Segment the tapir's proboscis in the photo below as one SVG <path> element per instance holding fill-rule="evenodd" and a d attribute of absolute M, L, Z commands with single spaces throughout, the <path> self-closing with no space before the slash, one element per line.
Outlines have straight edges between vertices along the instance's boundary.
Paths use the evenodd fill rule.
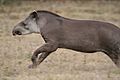
<path fill-rule="evenodd" d="M 90 53 L 99 52 L 103 52 L 110 57 L 113 62 L 120 68 L 120 28 L 110 23 L 106 22 L 89 20 L 77 20 L 66 18 L 63 17 L 52 12 L 43 10 L 39 10 L 31 12 L 27 18 L 19 23 L 15 26 L 12 32 L 14 36 L 17 35 L 24 35 L 28 34 L 35 33 L 41 34 L 45 42 L 45 44 L 38 48 L 33 54 L 31 59 L 32 61 L 32 65 L 28 66 L 31 68 L 34 68 L 38 66 L 49 54 L 55 51 L 59 48 L 63 48 L 70 49 L 81 52 Z M 40 53 L 40 57 L 39 55 Z"/>

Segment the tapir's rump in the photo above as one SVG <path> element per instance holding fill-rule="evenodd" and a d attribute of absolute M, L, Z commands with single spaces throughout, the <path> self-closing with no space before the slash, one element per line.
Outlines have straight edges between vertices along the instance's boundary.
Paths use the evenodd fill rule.
<path fill-rule="evenodd" d="M 119 67 L 120 67 L 120 28 L 110 23 L 100 21 L 86 20 L 77 20 L 65 18 L 58 15 L 54 13 L 47 11 L 35 11 L 31 13 L 30 14 L 24 21 L 22 21 L 18 24 L 17 24 L 13 30 L 13 34 L 16 35 L 20 35 L 33 33 L 37 33 L 41 34 L 46 44 L 39 48 L 35 51 L 32 57 L 32 62 L 34 63 L 30 66 L 31 68 L 35 67 L 43 61 L 51 52 L 55 51 L 59 48 L 64 48 L 71 49 L 77 51 L 91 53 L 100 51 L 103 52 L 110 57 L 115 64 Z M 41 54 L 38 60 L 36 59 L 38 56 L 38 54 Z"/>

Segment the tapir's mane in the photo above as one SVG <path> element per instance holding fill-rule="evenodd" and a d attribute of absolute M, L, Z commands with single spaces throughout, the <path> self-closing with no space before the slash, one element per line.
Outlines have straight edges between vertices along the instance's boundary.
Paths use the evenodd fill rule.
<path fill-rule="evenodd" d="M 46 13 L 51 14 L 58 17 L 63 17 L 55 13 L 49 11 L 43 10 L 39 10 L 35 12 L 42 13 Z"/>

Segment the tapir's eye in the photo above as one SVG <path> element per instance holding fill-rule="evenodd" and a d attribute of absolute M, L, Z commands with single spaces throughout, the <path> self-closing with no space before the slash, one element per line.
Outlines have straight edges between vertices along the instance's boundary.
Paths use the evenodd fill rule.
<path fill-rule="evenodd" d="M 30 29 L 26 26 L 23 27 L 27 30 L 28 30 Z"/>
<path fill-rule="evenodd" d="M 25 26 L 26 26 L 26 23 L 23 22 L 22 25 Z"/>
<path fill-rule="evenodd" d="M 22 27 L 23 25 L 25 29 L 28 30 L 29 30 L 28 26 L 26 26 L 27 24 L 23 22 L 22 25 Z"/>
<path fill-rule="evenodd" d="M 26 23 L 22 22 L 22 27 L 23 25 L 24 29 L 29 30 L 29 29 Z"/>

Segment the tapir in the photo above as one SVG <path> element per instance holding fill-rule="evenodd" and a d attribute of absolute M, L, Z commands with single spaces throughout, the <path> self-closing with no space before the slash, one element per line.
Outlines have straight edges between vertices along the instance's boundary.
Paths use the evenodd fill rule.
<path fill-rule="evenodd" d="M 24 19 L 24 20 L 20 22 L 13 28 L 12 33 L 14 36 L 17 35 L 24 35 L 34 33 L 41 34 L 41 35 L 45 42 L 45 44 L 40 47 L 36 50 L 34 52 L 31 58 L 32 62 L 31 66 L 30 64 L 29 67 L 30 68 L 34 68 L 38 66 L 49 54 L 55 51 L 59 48 L 64 48 L 73 50 L 86 53 L 102 52 L 109 56 L 112 61 L 120 68 L 120 28 L 114 24 L 103 21 L 89 20 L 77 20 L 63 17 L 53 12 L 44 10 L 37 10 L 32 12 Z"/>

